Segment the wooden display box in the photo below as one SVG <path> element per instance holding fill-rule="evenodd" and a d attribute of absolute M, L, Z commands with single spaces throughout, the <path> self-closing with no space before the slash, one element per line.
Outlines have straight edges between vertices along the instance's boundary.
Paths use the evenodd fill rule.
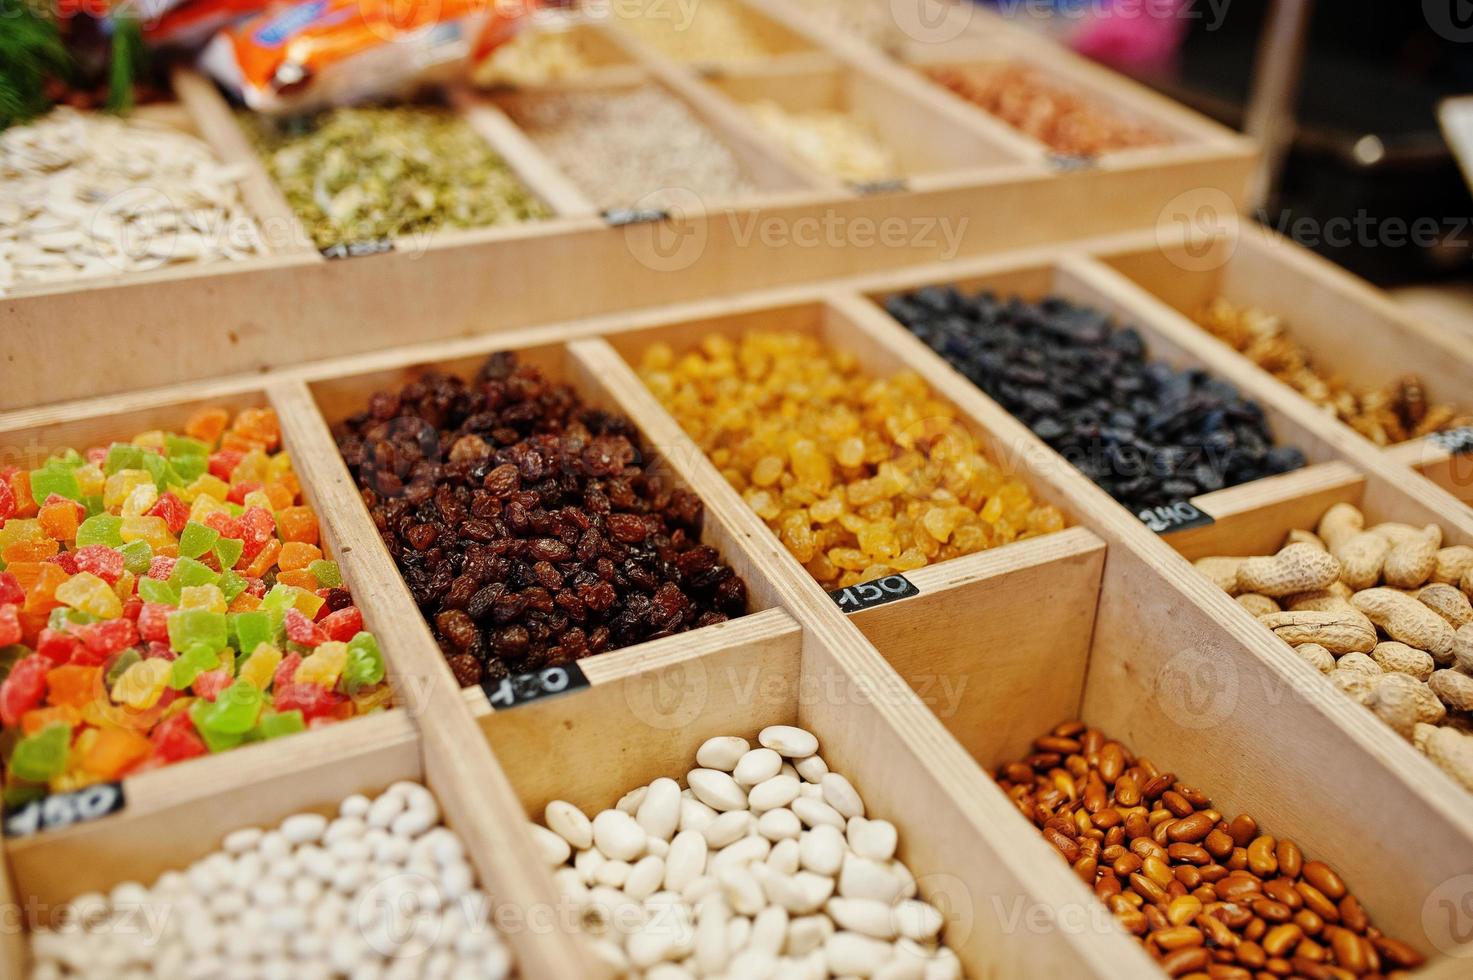
<path fill-rule="evenodd" d="M 329 261 L 317 252 L 213 83 L 190 71 L 175 75 L 177 107 L 222 160 L 244 167 L 243 198 L 263 230 L 271 253 L 251 260 L 205 266 L 175 265 L 128 275 L 19 287 L 0 299 L 0 318 L 11 346 L 79 365 L 75 373 L 41 382 L 28 372 L 12 372 L 0 388 L 0 410 L 194 380 L 204 375 L 281 367 L 422 340 L 440 339 L 867 273 L 1151 226 L 1206 187 L 1230 210 L 1238 204 L 1256 155 L 1249 141 L 1051 45 L 1028 44 L 1005 25 L 984 17 L 972 33 L 924 43 L 923 55 L 932 60 L 1019 51 L 1059 78 L 1171 131 L 1173 143 L 1151 150 L 1066 162 L 900 63 L 764 0 L 735 0 L 751 14 L 783 24 L 791 49 L 766 61 L 725 65 L 716 74 L 663 57 L 607 13 L 553 23 L 574 30 L 595 64 L 589 74 L 545 88 L 615 89 L 654 83 L 683 102 L 739 156 L 759 190 L 740 201 L 705 200 L 688 193 L 665 221 L 611 227 L 595 206 L 502 111 L 498 92 L 444 93 L 554 215 L 546 220 L 489 228 L 441 231 L 396 242 L 392 253 Z M 853 188 L 798 161 L 756 124 L 740 103 L 762 95 L 788 104 L 859 108 L 902 156 L 901 185 Z M 138 352 L 126 378 L 77 357 L 78 337 L 60 324 L 104 324 Z"/>
<path fill-rule="evenodd" d="M 1182 319 L 1191 300 L 1244 281 L 1255 246 L 1246 237 L 1219 279 L 1172 274 L 1173 245 L 1148 232 L 575 322 L 395 347 L 291 367 L 0 414 L 0 445 L 30 461 L 62 446 L 102 441 L 181 421 L 199 403 L 272 405 L 327 543 L 386 653 L 397 706 L 382 715 L 129 778 L 124 812 L 59 833 L 6 843 L 13 899 L 41 910 L 86 891 L 189 862 L 235 826 L 268 823 L 299 807 L 328 808 L 344 794 L 410 776 L 428 780 L 492 894 L 521 912 L 556 905 L 552 882 L 523 827 L 553 797 L 598 809 L 658 774 L 682 775 L 703 738 L 793 722 L 815 731 L 827 760 L 851 777 L 873 813 L 895 822 L 921 894 L 947 911 L 946 939 L 972 976 L 1151 976 L 1152 964 L 991 780 L 989 770 L 1025 751 L 1032 737 L 1066 718 L 1081 716 L 1203 789 L 1225 813 L 1251 812 L 1265 828 L 1337 868 L 1380 926 L 1434 958 L 1426 974 L 1456 976 L 1463 963 L 1422 909 L 1473 868 L 1473 814 L 1469 794 L 1365 710 L 1339 693 L 1189 563 L 1201 554 L 1271 552 L 1291 527 L 1312 525 L 1333 501 L 1357 501 L 1371 519 L 1440 524 L 1448 543 L 1473 543 L 1473 517 L 1461 503 L 1318 411 Z M 585 659 L 588 690 L 496 711 L 479 688 L 459 690 L 337 454 L 328 425 L 363 406 L 368 394 L 432 366 L 467 373 L 490 351 L 516 349 L 595 404 L 628 413 L 665 468 L 706 502 L 704 536 L 748 583 L 752 607 L 744 618 Z M 853 353 L 871 374 L 913 369 L 949 402 L 989 456 L 1066 514 L 1067 530 L 909 572 L 918 596 L 846 617 L 639 382 L 631 365 L 657 339 L 685 349 L 713 331 L 733 336 L 754 328 L 800 330 Z M 932 283 L 961 283 L 1034 298 L 1051 292 L 1107 309 L 1140 329 L 1154 356 L 1216 373 L 1259 400 L 1278 439 L 1302 446 L 1312 463 L 1302 470 L 1196 498 L 1216 524 L 1159 538 L 883 312 L 878 299 Z M 581 943 L 563 926 L 508 935 L 526 977 L 599 976 Z M 1286 297 L 1316 296 L 1339 281 L 1315 261 L 1273 262 Z M 66 371 L 27 357 L 36 385 L 57 382 Z M 7 942 L 13 972 L 26 954 L 21 935 Z"/>

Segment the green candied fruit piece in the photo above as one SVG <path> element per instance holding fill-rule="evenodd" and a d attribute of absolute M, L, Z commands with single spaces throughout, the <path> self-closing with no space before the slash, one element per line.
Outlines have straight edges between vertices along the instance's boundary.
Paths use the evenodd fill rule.
<path fill-rule="evenodd" d="M 165 437 L 165 454 L 171 461 L 180 456 L 206 456 L 210 451 L 210 446 L 200 440 L 185 436 L 169 433 Z"/>
<path fill-rule="evenodd" d="M 272 643 L 275 634 L 269 613 L 254 610 L 231 615 L 231 619 L 238 642 L 238 649 L 244 654 L 250 654 L 262 643 Z"/>
<path fill-rule="evenodd" d="M 219 586 L 226 602 L 230 603 L 239 595 L 246 590 L 248 583 L 244 577 L 233 571 L 225 571 L 221 576 Z"/>
<path fill-rule="evenodd" d="M 76 545 L 79 548 L 94 544 L 102 544 L 115 548 L 121 548 L 123 543 L 120 532 L 123 518 L 109 514 L 97 514 L 86 519 L 78 527 Z"/>
<path fill-rule="evenodd" d="M 72 470 L 54 466 L 49 463 L 45 467 L 31 471 L 30 483 L 32 495 L 38 506 L 43 505 L 52 493 L 78 502 L 82 499 L 80 487 Z"/>
<path fill-rule="evenodd" d="M 349 691 L 378 684 L 384 679 L 386 671 L 382 655 L 374 636 L 366 631 L 359 631 L 348 643 L 348 657 L 342 676 L 345 685 Z"/>
<path fill-rule="evenodd" d="M 196 644 L 206 645 L 213 651 L 224 649 L 228 644 L 227 614 L 203 609 L 188 609 L 171 612 L 166 619 L 172 649 L 181 652 Z"/>
<path fill-rule="evenodd" d="M 263 692 L 248 682 L 242 680 L 233 683 L 219 693 L 211 711 L 204 714 L 204 728 L 215 733 L 242 737 L 256 726 L 265 702 Z"/>
<path fill-rule="evenodd" d="M 189 714 L 198 733 L 211 753 L 218 753 L 238 747 L 244 740 L 244 735 L 239 734 L 232 735 L 206 728 L 205 721 L 213 711 L 215 705 L 204 698 L 199 698 L 190 705 Z"/>
<path fill-rule="evenodd" d="M 183 528 L 179 540 L 179 550 L 182 557 L 196 559 L 210 550 L 220 538 L 220 532 L 193 521 L 188 521 Z"/>
<path fill-rule="evenodd" d="M 97 621 L 97 617 L 82 610 L 61 606 L 52 609 L 48 616 L 48 628 L 59 631 L 66 631 L 70 625 L 83 625 Z"/>
<path fill-rule="evenodd" d="M 142 660 L 141 654 L 134 648 L 130 648 L 123 651 L 114 661 L 105 674 L 105 684 L 110 690 L 130 667 Z"/>
<path fill-rule="evenodd" d="M 219 653 L 205 643 L 192 645 L 173 661 L 167 683 L 170 688 L 177 691 L 182 691 L 190 687 L 195 681 L 200 673 L 215 669 L 220 665 Z"/>
<path fill-rule="evenodd" d="M 176 482 L 182 486 L 187 486 L 208 470 L 208 458 L 203 455 L 182 455 L 169 458 L 169 463 L 174 475 L 178 478 Z"/>
<path fill-rule="evenodd" d="M 17 778 L 31 782 L 45 782 L 65 771 L 68 759 L 72 727 L 60 721 L 48 725 L 40 731 L 17 742 L 8 764 L 9 771 Z"/>
<path fill-rule="evenodd" d="M 337 562 L 325 559 L 318 559 L 308 564 L 308 569 L 322 588 L 339 588 L 342 584 L 341 574 Z"/>
<path fill-rule="evenodd" d="M 136 576 L 142 576 L 147 573 L 151 565 L 153 554 L 151 546 L 144 540 L 136 540 L 123 545 L 119 550 L 124 556 L 126 570 Z"/>
<path fill-rule="evenodd" d="M 143 467 L 150 475 L 157 489 L 162 492 L 168 485 L 171 468 L 169 462 L 164 456 L 154 452 L 147 452 L 144 457 Z"/>
<path fill-rule="evenodd" d="M 298 589 L 282 583 L 276 583 L 262 600 L 261 609 L 268 612 L 284 613 L 288 609 L 294 606 Z"/>
<path fill-rule="evenodd" d="M 137 590 L 139 595 L 145 602 L 177 606 L 180 600 L 180 592 L 171 585 L 167 581 L 145 577 L 139 579 L 137 583 Z"/>
<path fill-rule="evenodd" d="M 287 735 L 299 733 L 306 730 L 306 726 L 303 714 L 300 710 L 295 709 L 290 711 L 280 713 L 270 712 L 263 715 L 257 728 L 262 738 L 269 740 Z"/>
<path fill-rule="evenodd" d="M 103 468 L 105 475 L 110 476 L 121 470 L 128 469 L 143 469 L 145 452 L 141 447 L 128 443 L 113 443 L 110 448 L 104 461 Z"/>
<path fill-rule="evenodd" d="M 178 587 L 197 586 L 211 584 L 218 584 L 219 574 L 215 572 L 206 565 L 196 559 L 182 556 L 176 563 L 169 579 L 170 583 Z"/>
<path fill-rule="evenodd" d="M 221 568 L 227 570 L 233 569 L 239 561 L 244 549 L 244 544 L 241 540 L 222 536 L 215 544 L 213 550 Z"/>

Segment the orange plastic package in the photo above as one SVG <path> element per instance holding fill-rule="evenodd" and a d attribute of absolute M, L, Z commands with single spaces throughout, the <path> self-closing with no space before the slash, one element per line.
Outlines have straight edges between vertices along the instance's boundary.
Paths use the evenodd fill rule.
<path fill-rule="evenodd" d="M 201 65 L 252 109 L 269 114 L 301 113 L 325 107 L 408 95 L 418 88 L 453 77 L 511 37 L 539 0 L 440 0 L 406 5 L 395 0 L 306 0 L 286 6 L 275 6 L 216 35 L 201 55 Z"/>
<path fill-rule="evenodd" d="M 151 47 L 163 47 L 199 49 L 220 29 L 259 13 L 268 6 L 268 0 L 152 0 L 145 0 L 138 6 L 142 16 L 144 42 Z"/>

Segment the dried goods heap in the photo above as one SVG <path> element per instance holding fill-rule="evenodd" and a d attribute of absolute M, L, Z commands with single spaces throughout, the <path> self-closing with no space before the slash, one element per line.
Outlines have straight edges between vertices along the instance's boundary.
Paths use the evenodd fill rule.
<path fill-rule="evenodd" d="M 335 436 L 381 534 L 462 684 L 541 668 L 725 620 L 746 612 L 747 588 L 712 548 L 699 542 L 703 508 L 699 499 L 648 467 L 632 423 L 622 416 L 586 407 L 568 385 L 553 384 L 535 367 L 503 352 L 488 358 L 471 385 L 452 375 L 432 372 L 397 391 L 376 393 L 366 409 L 336 426 Z"/>

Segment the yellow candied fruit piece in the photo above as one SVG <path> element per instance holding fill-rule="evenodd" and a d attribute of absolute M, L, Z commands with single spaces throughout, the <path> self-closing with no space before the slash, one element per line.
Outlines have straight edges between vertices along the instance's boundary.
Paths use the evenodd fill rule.
<path fill-rule="evenodd" d="M 124 603 L 133 596 L 137 577 L 131 572 L 125 570 L 113 585 L 113 590 Z"/>
<path fill-rule="evenodd" d="M 139 661 L 130 666 L 115 683 L 111 693 L 114 701 L 136 710 L 146 710 L 156 704 L 166 686 L 172 667 L 171 662 L 162 658 L 152 658 Z"/>
<path fill-rule="evenodd" d="M 120 527 L 120 536 L 124 543 L 141 540 L 149 544 L 155 554 L 161 553 L 164 548 L 177 546 L 177 541 L 169 530 L 166 521 L 161 517 L 140 516 L 124 518 Z"/>
<path fill-rule="evenodd" d="M 75 469 L 74 474 L 80 491 L 83 496 L 99 496 L 103 494 L 105 485 L 105 475 L 101 467 L 94 463 L 90 463 Z"/>
<path fill-rule="evenodd" d="M 198 586 L 185 586 L 180 589 L 179 609 L 202 609 L 213 612 L 224 613 L 228 611 L 228 605 L 220 588 L 212 583 Z"/>
<path fill-rule="evenodd" d="M 133 444 L 140 447 L 162 451 L 166 448 L 166 433 L 161 430 L 150 430 L 139 434 L 132 439 Z"/>
<path fill-rule="evenodd" d="M 122 601 L 105 580 L 92 573 L 83 571 L 72 576 L 66 581 L 58 585 L 54 593 L 56 600 L 70 607 L 103 619 L 112 619 L 122 615 Z"/>
<path fill-rule="evenodd" d="M 232 471 L 228 482 L 233 485 L 245 482 L 257 482 L 264 483 L 269 477 L 269 458 L 266 453 L 258 449 L 253 449 L 246 453 Z"/>
<path fill-rule="evenodd" d="M 180 491 L 181 499 L 188 503 L 194 503 L 202 496 L 209 496 L 218 501 L 223 501 L 227 498 L 229 491 L 229 485 L 224 481 L 209 473 L 203 473 L 195 481 Z"/>
<path fill-rule="evenodd" d="M 308 590 L 298 588 L 294 597 L 293 606 L 310 620 L 315 620 L 317 613 L 325 603 L 325 599 Z"/>
<path fill-rule="evenodd" d="M 262 641 L 241 665 L 237 678 L 242 680 L 263 691 L 271 684 L 276 670 L 283 658 L 282 651 L 270 644 Z"/>
<path fill-rule="evenodd" d="M 196 497 L 191 505 L 189 516 L 189 520 L 199 523 L 204 523 L 204 518 L 211 513 L 217 512 L 229 515 L 229 508 L 221 499 L 206 493 L 202 493 Z"/>
<path fill-rule="evenodd" d="M 155 486 L 152 475 L 146 470 L 138 469 L 121 469 L 105 479 L 103 493 L 103 504 L 105 509 L 111 511 L 120 507 L 139 486 Z"/>
<path fill-rule="evenodd" d="M 244 495 L 242 503 L 245 508 L 258 507 L 262 508 L 269 512 L 275 512 L 275 508 L 269 495 L 261 490 L 255 490 Z"/>
<path fill-rule="evenodd" d="M 294 675 L 294 681 L 298 683 L 309 683 L 330 689 L 336 686 L 338 680 L 346 664 L 348 648 L 346 643 L 333 641 L 322 644 L 301 662 Z"/>
<path fill-rule="evenodd" d="M 816 579 L 829 588 L 862 580 L 859 576 L 904 570 L 1063 527 L 1062 514 L 1035 502 L 1026 485 L 1010 478 L 982 455 L 977 440 L 950 404 L 936 397 L 921 377 L 912 371 L 879 378 L 862 373 L 852 352 L 828 350 L 813 336 L 792 332 L 751 331 L 739 337 L 709 335 L 680 351 L 662 343 L 646 349 L 639 368 L 646 385 L 684 427 L 730 483 Z"/>
<path fill-rule="evenodd" d="M 145 516 L 158 500 L 159 494 L 156 486 L 150 479 L 150 482 L 136 486 L 128 494 L 121 506 L 120 515 L 124 517 L 134 517 Z"/>

